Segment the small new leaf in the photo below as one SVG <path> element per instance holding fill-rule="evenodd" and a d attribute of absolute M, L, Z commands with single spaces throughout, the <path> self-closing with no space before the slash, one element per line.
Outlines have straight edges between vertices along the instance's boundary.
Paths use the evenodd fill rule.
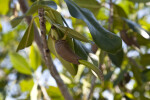
<path fill-rule="evenodd" d="M 71 37 L 79 40 L 85 42 L 89 42 L 89 41 L 86 37 L 74 30 L 67 27 L 61 26 L 63 25 L 53 24 L 55 26 L 59 29 L 65 34 L 71 36 Z"/>
<path fill-rule="evenodd" d="M 32 43 L 34 39 L 34 28 L 33 19 L 30 24 L 25 32 L 25 33 L 21 41 L 20 42 L 18 47 L 16 51 L 18 51 L 25 48 L 25 47 L 29 47 Z"/>

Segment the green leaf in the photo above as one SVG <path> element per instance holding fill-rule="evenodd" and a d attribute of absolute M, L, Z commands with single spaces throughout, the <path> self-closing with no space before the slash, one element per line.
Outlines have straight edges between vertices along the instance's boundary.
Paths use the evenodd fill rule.
<path fill-rule="evenodd" d="M 150 2 L 150 0 L 130 0 L 130 1 L 138 3 L 143 3 Z"/>
<path fill-rule="evenodd" d="M 99 68 L 89 62 L 85 60 L 79 60 L 79 63 L 84 65 L 92 70 L 96 73 L 100 80 L 101 79 L 103 82 L 103 74 Z"/>
<path fill-rule="evenodd" d="M 121 40 L 118 36 L 111 32 L 107 30 L 103 27 L 101 26 L 92 13 L 88 10 L 84 8 L 81 8 L 71 0 L 65 0 L 65 1 L 67 4 L 70 14 L 74 17 L 82 20 L 87 24 L 92 36 L 94 41 L 99 47 L 105 51 L 112 53 L 116 53 L 117 51 L 121 49 L 122 45 L 122 41 Z"/>
<path fill-rule="evenodd" d="M 121 6 L 114 4 L 113 5 L 113 12 L 115 16 L 118 15 L 116 16 L 127 18 L 127 15 L 123 8 Z"/>
<path fill-rule="evenodd" d="M 10 53 L 10 57 L 11 63 L 12 63 L 14 68 L 19 72 L 24 74 L 31 75 L 32 71 L 30 65 L 29 64 L 24 57 L 23 57 L 17 53 Z"/>
<path fill-rule="evenodd" d="M 142 28 L 141 27 L 140 25 L 130 20 L 123 18 L 123 19 L 128 25 L 132 30 L 138 33 L 144 37 L 144 38 L 149 39 L 150 39 L 150 35 L 147 31 Z"/>
<path fill-rule="evenodd" d="M 40 8 L 44 8 L 46 10 L 50 8 L 57 9 L 57 6 L 55 2 L 47 0 L 43 1 L 37 1 L 33 3 L 29 9 L 23 16 L 17 17 L 11 20 L 10 22 L 13 28 L 17 26 L 22 20 L 25 16 L 29 16 L 33 14 Z"/>
<path fill-rule="evenodd" d="M 150 69 L 148 69 L 144 70 L 141 74 L 142 80 L 145 82 L 150 82 L 150 76 L 149 78 L 150 74 Z"/>
<path fill-rule="evenodd" d="M 124 54 L 122 48 L 120 51 L 115 54 L 109 54 L 108 53 L 109 57 L 113 63 L 114 64 L 118 67 L 121 67 L 121 65 L 123 61 L 123 56 Z"/>
<path fill-rule="evenodd" d="M 127 66 L 125 69 L 121 70 L 118 76 L 114 81 L 113 84 L 113 86 L 115 86 L 121 82 L 123 80 L 124 76 L 124 75 L 127 71 Z"/>
<path fill-rule="evenodd" d="M 47 92 L 51 99 L 54 100 L 64 100 L 63 96 L 62 96 L 60 91 L 57 87 L 51 86 L 50 86 L 48 90 L 47 88 Z"/>
<path fill-rule="evenodd" d="M 75 4 L 76 3 L 81 7 L 89 9 L 90 11 L 94 13 L 94 15 L 98 15 L 97 14 L 101 6 L 100 3 L 99 3 L 95 0 L 88 0 L 88 3 L 87 0 L 74 0 Z"/>
<path fill-rule="evenodd" d="M 72 64 L 68 62 L 58 55 L 55 48 L 55 42 L 51 37 L 50 35 L 48 38 L 48 45 L 50 50 L 60 61 L 67 70 L 68 72 L 69 70 L 69 73 L 73 76 L 75 76 L 77 72 Z"/>
<path fill-rule="evenodd" d="M 9 8 L 9 0 L 5 0 L 4 2 L 4 0 L 0 0 L 0 15 L 4 15 L 8 12 Z"/>
<path fill-rule="evenodd" d="M 89 42 L 89 41 L 86 37 L 74 30 L 67 27 L 65 27 L 61 25 L 57 24 L 52 24 L 55 26 L 59 29 L 65 34 L 70 36 L 71 37 L 79 40 L 85 42 Z"/>
<path fill-rule="evenodd" d="M 11 20 L 10 23 L 12 27 L 13 28 L 20 24 L 21 21 L 23 20 L 24 16 L 21 16 L 17 17 Z"/>
<path fill-rule="evenodd" d="M 74 45 L 74 49 L 76 54 L 82 58 L 82 59 L 87 60 L 89 51 L 80 41 L 73 39 Z"/>
<path fill-rule="evenodd" d="M 150 65 L 150 54 L 143 54 L 145 55 L 141 55 L 140 62 L 143 66 L 147 66 Z"/>
<path fill-rule="evenodd" d="M 21 41 L 20 42 L 16 51 L 18 51 L 25 48 L 25 47 L 29 47 L 32 43 L 34 39 L 34 29 L 33 18 L 30 24 L 25 32 L 25 33 Z"/>
<path fill-rule="evenodd" d="M 104 77 L 105 81 L 108 81 L 111 77 L 113 75 L 114 71 L 109 71 Z"/>
<path fill-rule="evenodd" d="M 37 1 L 33 3 L 29 9 L 25 14 L 26 16 L 31 15 L 36 12 L 39 8 L 49 9 L 50 8 L 57 9 L 57 6 L 55 2 L 54 1 L 46 0 L 39 0 L 41 1 Z"/>
<path fill-rule="evenodd" d="M 36 71 L 37 67 L 41 64 L 41 58 L 40 53 L 37 48 L 37 46 L 36 48 L 33 44 L 30 48 L 30 55 L 29 56 L 30 60 L 30 64 L 34 71 L 35 69 Z"/>
<path fill-rule="evenodd" d="M 138 85 L 142 85 L 141 74 L 140 69 L 136 66 L 131 63 L 131 69 L 135 78 L 136 82 L 137 80 Z"/>
<path fill-rule="evenodd" d="M 45 11 L 45 16 L 49 17 L 47 18 L 46 18 L 51 24 L 56 23 L 57 24 L 64 25 L 63 22 L 61 15 L 59 12 L 51 8 L 45 10 L 46 12 Z"/>
<path fill-rule="evenodd" d="M 20 84 L 21 90 L 22 92 L 26 92 L 26 91 L 30 92 L 34 84 L 33 79 L 29 79 L 27 80 L 21 80 L 19 84 Z"/>

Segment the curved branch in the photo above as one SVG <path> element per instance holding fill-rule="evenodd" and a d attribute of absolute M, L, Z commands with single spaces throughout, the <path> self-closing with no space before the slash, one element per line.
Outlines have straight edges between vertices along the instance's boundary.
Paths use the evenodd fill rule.
<path fill-rule="evenodd" d="M 56 69 L 55 65 L 53 63 L 52 58 L 51 58 L 49 49 L 47 43 L 45 30 L 46 28 L 44 20 L 44 12 L 43 12 L 44 10 L 43 9 L 39 9 L 39 18 L 40 22 L 41 38 L 40 36 L 36 26 L 34 24 L 35 36 L 35 41 L 39 48 L 43 57 L 48 68 L 51 74 L 55 80 L 61 92 L 65 99 L 66 100 L 73 100 L 73 99 L 68 90 L 66 86 L 60 76 L 57 70 Z M 28 5 L 26 1 L 27 0 L 19 0 L 20 5 L 23 13 L 25 13 L 28 9 Z M 25 18 L 27 19 L 28 24 L 29 24 L 32 18 L 30 17 Z"/>

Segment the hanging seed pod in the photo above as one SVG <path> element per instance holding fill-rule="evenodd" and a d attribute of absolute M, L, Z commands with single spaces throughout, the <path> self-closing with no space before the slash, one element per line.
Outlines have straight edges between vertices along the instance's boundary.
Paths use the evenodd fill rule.
<path fill-rule="evenodd" d="M 76 55 L 69 46 L 65 40 L 57 40 L 55 44 L 55 47 L 58 54 L 65 60 L 74 64 L 79 64 L 78 60 L 80 59 L 79 56 Z"/>

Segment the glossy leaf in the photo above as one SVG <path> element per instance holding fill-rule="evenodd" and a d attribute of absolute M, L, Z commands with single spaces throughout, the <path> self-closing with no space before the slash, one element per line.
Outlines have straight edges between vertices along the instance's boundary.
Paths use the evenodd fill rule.
<path fill-rule="evenodd" d="M 41 63 L 41 58 L 40 53 L 37 48 L 37 46 L 36 48 L 33 44 L 30 48 L 30 52 L 29 56 L 30 60 L 30 64 L 34 71 L 35 70 L 39 67 L 39 66 Z"/>
<path fill-rule="evenodd" d="M 16 51 L 18 51 L 25 48 L 25 47 L 29 47 L 32 43 L 34 39 L 34 29 L 33 18 L 30 24 L 26 30 L 24 35 L 20 42 Z"/>
<path fill-rule="evenodd" d="M 150 54 L 143 54 L 145 55 L 141 55 L 140 62 L 143 66 L 147 66 L 150 65 Z"/>
<path fill-rule="evenodd" d="M 75 40 L 73 40 L 74 44 L 74 49 L 76 54 L 82 58 L 82 59 L 87 60 L 89 51 L 86 47 L 85 49 L 85 46 L 78 40 L 73 39 Z"/>
<path fill-rule="evenodd" d="M 31 75 L 32 71 L 30 65 L 29 64 L 24 57 L 23 57 L 17 53 L 10 53 L 10 57 L 11 63 L 12 63 L 14 68 L 19 72 L 23 74 Z"/>
<path fill-rule="evenodd" d="M 111 32 L 107 30 L 103 27 L 101 26 L 92 13 L 88 10 L 84 8 L 81 8 L 71 0 L 65 0 L 65 1 L 67 4 L 70 14 L 74 17 L 82 20 L 87 24 L 92 36 L 94 41 L 99 47 L 105 51 L 112 53 L 116 53 L 120 48 L 121 50 L 122 45 L 122 42 L 120 38 Z"/>
<path fill-rule="evenodd" d="M 100 80 L 101 78 L 102 82 L 104 78 L 103 79 L 103 74 L 99 68 L 89 62 L 85 60 L 79 60 L 79 63 L 84 65 L 92 70 L 96 73 Z"/>
<path fill-rule="evenodd" d="M 76 71 L 73 65 L 65 60 L 57 54 L 55 47 L 55 41 L 50 37 L 52 36 L 49 36 L 48 41 L 48 45 L 50 50 L 60 61 L 63 65 L 69 72 L 72 76 L 75 76 L 77 72 Z"/>
<path fill-rule="evenodd" d="M 113 63 L 114 64 L 118 67 L 121 67 L 121 65 L 123 61 L 123 54 L 124 56 L 123 50 L 121 50 L 115 54 L 109 54 L 108 53 L 109 57 Z"/>
<path fill-rule="evenodd" d="M 79 40 L 85 42 L 89 42 L 89 41 L 86 37 L 74 30 L 67 27 L 61 26 L 63 25 L 53 24 L 55 26 L 59 29 L 65 34 L 70 36 L 71 37 Z"/>
<path fill-rule="evenodd" d="M 18 17 L 17 17 L 11 20 L 10 22 L 13 28 L 17 26 L 22 20 L 25 16 L 29 16 L 33 14 L 40 8 L 49 9 L 50 8 L 57 9 L 57 6 L 55 2 L 47 0 L 43 0 L 45 1 L 38 1 L 34 2 L 27 12 L 22 16 Z"/>
<path fill-rule="evenodd" d="M 130 20 L 123 18 L 123 19 L 128 25 L 132 30 L 138 33 L 144 37 L 144 38 L 149 39 L 150 39 L 150 35 L 147 31 L 142 28 L 141 27 L 140 25 Z"/>

